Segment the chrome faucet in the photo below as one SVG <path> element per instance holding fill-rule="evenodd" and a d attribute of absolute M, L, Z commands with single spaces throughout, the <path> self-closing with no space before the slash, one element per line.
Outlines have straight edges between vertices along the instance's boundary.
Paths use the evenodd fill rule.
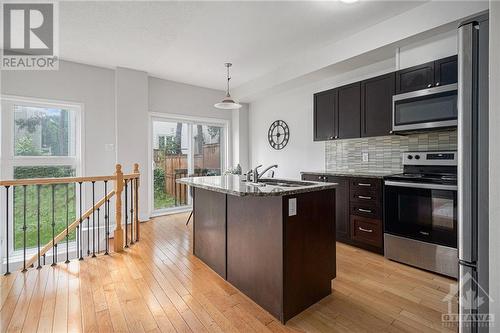
<path fill-rule="evenodd" d="M 259 165 L 253 169 L 252 172 L 252 180 L 254 183 L 258 183 L 258 181 L 260 177 L 259 172 L 258 174 L 258 170 L 261 166 L 262 168 L 262 165 Z"/>
<path fill-rule="evenodd" d="M 260 178 L 268 171 L 273 168 L 277 168 L 278 167 L 277 163 L 266 168 L 260 173 L 259 173 L 257 169 L 263 165 L 260 165 L 254 169 L 253 174 L 253 182 L 257 183 Z"/>
<path fill-rule="evenodd" d="M 253 169 L 249 170 L 246 174 L 246 181 L 249 182 L 258 183 L 260 178 L 268 171 L 273 168 L 277 168 L 279 166 L 276 164 L 274 165 L 272 165 L 266 168 L 261 172 L 259 174 L 258 169 L 263 166 L 261 165 L 259 165 Z M 273 173 L 273 177 L 274 175 L 274 171 L 272 171 Z"/>

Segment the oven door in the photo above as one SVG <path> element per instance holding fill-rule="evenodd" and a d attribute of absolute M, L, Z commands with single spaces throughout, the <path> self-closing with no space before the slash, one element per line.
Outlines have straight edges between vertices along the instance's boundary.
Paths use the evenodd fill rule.
<path fill-rule="evenodd" d="M 443 86 L 421 90 L 393 96 L 393 132 L 419 130 L 446 127 L 457 126 L 457 84 L 452 84 Z"/>
<path fill-rule="evenodd" d="M 385 232 L 396 235 L 432 243 L 457 248 L 457 186 L 452 185 L 428 184 L 393 181 L 385 181 Z"/>

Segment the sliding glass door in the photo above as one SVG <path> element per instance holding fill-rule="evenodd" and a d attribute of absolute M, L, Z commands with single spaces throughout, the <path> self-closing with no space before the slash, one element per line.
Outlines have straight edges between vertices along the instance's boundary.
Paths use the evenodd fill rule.
<path fill-rule="evenodd" d="M 176 183 L 177 179 L 190 176 L 203 176 L 222 175 L 225 164 L 225 142 L 226 126 L 222 124 L 212 124 L 194 120 L 184 121 L 156 118 L 152 118 L 152 158 L 153 172 L 152 187 L 153 205 L 152 209 L 154 213 L 166 212 L 183 208 L 190 205 L 190 196 L 189 189 L 184 185 Z"/>

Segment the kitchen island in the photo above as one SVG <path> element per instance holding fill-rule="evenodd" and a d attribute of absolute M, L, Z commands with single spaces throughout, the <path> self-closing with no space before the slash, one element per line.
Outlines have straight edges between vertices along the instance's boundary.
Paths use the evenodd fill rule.
<path fill-rule="evenodd" d="M 223 176 L 183 178 L 177 182 L 193 187 L 193 253 L 218 274 L 269 312 L 283 323 L 313 304 L 331 294 L 331 281 L 336 276 L 335 241 L 335 183 L 306 182 L 271 179 L 262 179 L 256 184 L 240 180 L 240 176 L 229 175 Z"/>

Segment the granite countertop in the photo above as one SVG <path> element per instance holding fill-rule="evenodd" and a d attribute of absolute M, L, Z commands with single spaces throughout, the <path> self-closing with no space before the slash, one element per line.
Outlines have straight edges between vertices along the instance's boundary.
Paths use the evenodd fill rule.
<path fill-rule="evenodd" d="M 387 176 L 395 174 L 400 173 L 395 171 L 361 171 L 341 170 L 333 171 L 321 170 L 317 171 L 304 171 L 300 173 L 303 174 L 326 175 L 336 176 L 351 177 L 375 178 L 379 178 L 381 179 Z"/>
<path fill-rule="evenodd" d="M 283 187 L 266 184 L 265 186 L 254 186 L 241 180 L 243 176 L 231 175 L 226 175 L 222 176 L 191 177 L 178 179 L 177 182 L 183 184 L 195 187 L 222 193 L 239 196 L 282 196 L 328 189 L 334 188 L 339 184 L 335 183 L 329 183 L 306 181 L 312 185 L 296 187 Z M 280 179 L 272 179 L 277 181 L 281 180 L 286 181 L 294 181 L 301 182 L 300 180 Z"/>

